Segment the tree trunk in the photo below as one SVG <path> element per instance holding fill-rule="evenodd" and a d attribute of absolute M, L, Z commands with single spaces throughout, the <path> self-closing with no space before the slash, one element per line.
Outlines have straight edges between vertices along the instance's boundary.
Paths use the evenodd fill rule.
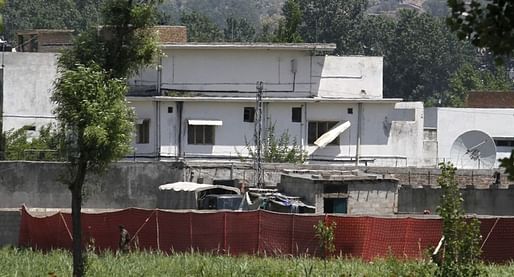
<path fill-rule="evenodd" d="M 73 277 L 80 277 L 84 276 L 84 263 L 82 247 L 82 236 L 81 217 L 82 189 L 86 173 L 86 163 L 80 160 L 77 166 L 77 173 L 75 178 L 70 189 L 72 194 L 72 202 L 71 204 L 72 208 L 73 244 L 72 248 L 73 254 Z"/>

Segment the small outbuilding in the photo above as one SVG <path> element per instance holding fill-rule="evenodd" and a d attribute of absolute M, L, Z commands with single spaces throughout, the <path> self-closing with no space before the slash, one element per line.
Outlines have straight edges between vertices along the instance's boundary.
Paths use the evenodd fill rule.
<path fill-rule="evenodd" d="M 219 185 L 203 184 L 188 182 L 178 182 L 161 185 L 158 189 L 157 208 L 164 209 L 198 209 L 203 199 L 208 195 L 239 195 L 240 191 L 238 188 Z"/>
<path fill-rule="evenodd" d="M 298 196 L 305 204 L 313 206 L 316 214 L 336 213 L 340 214 L 359 215 L 371 214 L 376 215 L 392 215 L 397 212 L 398 180 L 387 176 L 365 173 L 357 170 L 353 171 L 333 171 L 335 172 L 307 170 L 308 171 L 291 171 L 287 172 L 281 176 L 281 181 L 278 186 L 278 190 L 288 195 Z"/>

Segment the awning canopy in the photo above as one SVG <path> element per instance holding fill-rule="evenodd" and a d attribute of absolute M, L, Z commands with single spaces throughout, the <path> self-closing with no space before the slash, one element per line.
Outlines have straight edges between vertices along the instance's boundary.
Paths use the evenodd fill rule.
<path fill-rule="evenodd" d="M 331 142 L 347 129 L 352 125 L 349 121 L 344 121 L 346 122 L 341 122 L 336 125 L 328 131 L 319 137 L 314 143 L 316 145 L 320 147 L 321 148 L 323 148 Z"/>
<path fill-rule="evenodd" d="M 223 122 L 220 120 L 195 120 L 191 119 L 189 120 L 188 121 L 188 125 L 203 125 L 218 126 L 222 126 Z"/>

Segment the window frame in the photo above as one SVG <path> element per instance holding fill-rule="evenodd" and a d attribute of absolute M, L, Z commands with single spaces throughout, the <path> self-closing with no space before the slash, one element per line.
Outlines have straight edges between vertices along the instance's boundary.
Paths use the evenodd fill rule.
<path fill-rule="evenodd" d="M 255 121 L 255 117 L 256 113 L 255 107 L 244 107 L 243 110 L 243 122 L 252 123 L 256 122 Z"/>
<path fill-rule="evenodd" d="M 136 125 L 136 144 L 149 144 L 150 142 L 150 119 L 141 119 L 143 120 L 139 120 L 141 123 L 138 122 Z"/>
<path fill-rule="evenodd" d="M 292 107 L 291 110 L 291 121 L 294 123 L 301 123 L 302 121 L 302 107 Z M 296 111 L 297 113 L 294 112 Z M 294 116 L 296 115 L 297 117 Z M 299 115 L 299 119 L 298 117 Z"/>
<path fill-rule="evenodd" d="M 308 145 L 314 145 L 314 142 L 322 135 L 339 123 L 339 121 L 319 121 L 311 120 L 313 121 L 308 121 L 307 128 L 307 137 Z M 340 134 L 339 136 L 327 145 L 332 146 L 337 146 L 341 145 L 340 138 Z M 314 137 L 311 137 L 312 133 L 312 126 L 315 125 L 314 132 Z M 319 126 L 321 125 L 326 125 L 324 126 Z"/>
<path fill-rule="evenodd" d="M 187 134 L 187 141 L 188 145 L 214 145 L 215 143 L 215 127 L 217 126 L 211 125 L 188 125 Z"/>

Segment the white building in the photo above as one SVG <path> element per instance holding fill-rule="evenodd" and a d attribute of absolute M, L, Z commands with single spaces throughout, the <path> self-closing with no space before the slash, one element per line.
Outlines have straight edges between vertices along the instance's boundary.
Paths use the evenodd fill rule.
<path fill-rule="evenodd" d="M 383 99 L 382 94 L 382 77 L 383 61 L 381 57 L 340 57 L 327 55 L 335 49 L 334 44 L 206 44 L 184 43 L 163 45 L 162 49 L 165 55 L 156 67 L 145 70 L 130 82 L 135 88 L 128 98 L 137 113 L 138 121 L 135 143 L 136 155 L 166 158 L 229 158 L 236 159 L 247 154 L 247 142 L 253 142 L 255 126 L 256 82 L 264 82 L 263 110 L 264 126 L 274 125 L 276 135 L 286 132 L 308 153 L 308 160 L 322 160 L 355 163 L 355 159 L 376 165 L 416 166 L 420 164 L 423 151 L 423 104 L 416 102 L 403 102 L 399 99 Z M 337 123 L 349 121 L 351 126 L 324 148 L 316 147 L 313 142 Z"/>
<path fill-rule="evenodd" d="M 55 117 L 52 113 L 53 105 L 50 99 L 51 92 L 57 72 L 57 53 L 15 52 L 3 52 L 1 57 L 2 63 L 2 90 L 0 94 L 0 110 L 2 127 L 0 131 L 6 132 L 13 129 L 24 128 L 30 132 L 36 131 L 35 130 L 54 121 Z"/>
<path fill-rule="evenodd" d="M 451 158 L 452 146 L 459 136 L 463 135 L 467 132 L 476 130 L 484 133 L 491 137 L 496 147 L 496 162 L 494 168 L 499 166 L 497 159 L 509 157 L 514 147 L 514 108 L 425 108 L 425 145 L 430 145 L 425 151 L 425 165 L 434 165 L 438 162 L 453 160 Z"/>

